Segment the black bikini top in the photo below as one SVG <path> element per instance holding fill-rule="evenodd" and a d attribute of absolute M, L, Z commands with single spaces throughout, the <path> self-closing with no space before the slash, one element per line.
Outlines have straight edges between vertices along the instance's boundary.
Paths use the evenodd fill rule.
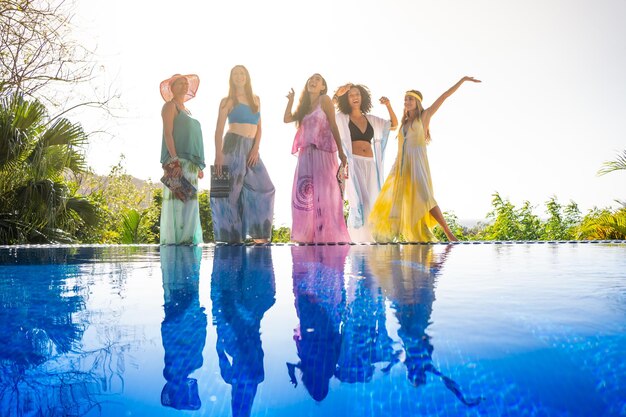
<path fill-rule="evenodd" d="M 373 128 L 367 120 L 367 126 L 364 132 L 360 131 L 358 127 L 350 119 L 349 124 L 349 128 L 352 142 L 357 141 L 366 141 L 370 143 L 372 141 L 374 134 Z"/>

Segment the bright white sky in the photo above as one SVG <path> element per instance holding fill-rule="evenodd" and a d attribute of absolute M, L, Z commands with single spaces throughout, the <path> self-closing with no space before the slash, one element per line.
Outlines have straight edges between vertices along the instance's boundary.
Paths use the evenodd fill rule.
<path fill-rule="evenodd" d="M 348 81 L 367 85 L 375 96 L 388 95 L 397 114 L 401 115 L 404 91 L 414 88 L 423 92 L 426 107 L 465 74 L 483 80 L 481 84 L 465 83 L 440 109 L 430 124 L 433 140 L 428 152 L 436 198 L 443 211 L 452 211 L 461 219 L 484 219 L 495 191 L 519 206 L 526 199 L 536 206 L 535 213 L 544 216 L 544 202 L 554 195 L 564 204 L 575 200 L 583 212 L 594 207 L 617 206 L 614 199 L 626 199 L 626 171 L 599 177 L 595 174 L 605 160 L 612 160 L 625 148 L 626 75 L 626 0 L 436 0 L 321 0 L 314 2 L 289 1 L 111 0 L 105 1 L 77 0 L 75 23 L 82 32 L 76 34 L 87 45 L 95 45 L 102 65 L 99 89 L 110 83 L 121 94 L 122 118 L 96 121 L 86 113 L 71 116 L 89 130 L 106 129 L 112 136 L 94 136 L 88 150 L 88 162 L 97 172 L 105 175 L 124 153 L 129 174 L 156 182 L 160 179 L 161 117 L 160 81 L 176 73 L 197 73 L 202 81 L 196 98 L 186 104 L 203 126 L 207 165 L 214 160 L 214 132 L 219 99 L 227 94 L 229 71 L 237 63 L 249 68 L 255 93 L 261 97 L 263 128 L 261 155 L 276 186 L 275 217 L 277 225 L 291 225 L 290 197 L 296 158 L 289 154 L 296 126 L 282 123 L 287 91 L 293 87 L 298 97 L 308 76 L 317 71 L 325 77 L 331 91 Z M 385 161 L 388 172 L 395 158 L 397 149 L 395 135 L 390 140 Z M 371 113 L 386 117 L 386 109 L 377 102 Z M 199 187 L 207 189 L 210 183 L 205 177 Z"/>

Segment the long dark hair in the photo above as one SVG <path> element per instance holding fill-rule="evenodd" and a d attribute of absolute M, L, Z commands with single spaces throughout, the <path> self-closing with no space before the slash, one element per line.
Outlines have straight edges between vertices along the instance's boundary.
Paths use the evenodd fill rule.
<path fill-rule="evenodd" d="M 424 110 L 422 103 L 423 96 L 421 92 L 417 90 L 408 90 L 407 93 L 412 93 L 417 94 L 420 98 L 420 100 L 416 100 L 417 114 L 415 118 L 411 119 L 408 112 L 405 110 L 403 111 L 403 115 L 401 123 L 401 129 L 404 133 L 404 124 L 412 124 L 413 121 L 422 119 L 422 114 Z M 425 133 L 425 138 L 427 143 L 429 143 L 431 139 L 430 132 L 430 127 Z"/>
<path fill-rule="evenodd" d="M 302 91 L 296 111 L 293 118 L 298 126 L 305 116 L 310 112 L 311 108 L 311 104 L 310 96 L 307 90 L 308 82 L 313 76 L 318 75 L 322 80 L 324 86 L 324 90 L 320 91 L 320 96 L 327 94 L 328 88 L 326 80 L 319 73 L 315 73 L 308 78 Z"/>
<path fill-rule="evenodd" d="M 233 107 L 240 103 L 238 102 L 236 95 L 236 88 L 232 76 L 234 69 L 240 68 L 244 71 L 246 78 L 246 82 L 244 86 L 244 91 L 252 113 L 257 113 L 259 110 L 259 106 L 255 99 L 255 96 L 252 89 L 250 76 L 249 72 L 245 66 L 241 65 L 236 65 L 230 70 L 228 99 L 233 101 Z"/>
<path fill-rule="evenodd" d="M 352 84 L 350 89 L 356 88 L 360 91 L 361 97 L 361 104 L 360 109 L 363 114 L 367 114 L 371 110 L 372 106 L 371 98 L 371 94 L 369 90 L 366 86 L 358 84 Z M 338 109 L 341 113 L 347 114 L 351 114 L 351 107 L 349 101 L 348 94 L 349 96 L 349 90 L 346 93 L 340 96 L 335 96 Z"/>

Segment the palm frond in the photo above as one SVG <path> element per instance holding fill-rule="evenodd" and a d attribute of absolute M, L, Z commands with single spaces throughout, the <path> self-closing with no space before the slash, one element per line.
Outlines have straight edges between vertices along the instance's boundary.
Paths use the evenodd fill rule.
<path fill-rule="evenodd" d="M 139 243 L 139 231 L 142 215 L 138 211 L 134 209 L 130 209 L 125 212 L 122 216 L 122 227 L 121 242 L 125 244 Z"/>
<path fill-rule="evenodd" d="M 603 210 L 594 209 L 587 215 L 578 229 L 577 239 L 594 239 L 598 240 L 617 239 L 621 240 L 626 239 L 626 207 L 615 211 L 608 209 L 601 209 Z"/>
<path fill-rule="evenodd" d="M 598 220 L 599 225 L 605 229 L 607 233 L 604 239 L 626 239 L 626 210 L 621 212 L 611 213 L 606 213 L 601 216 Z"/>
<path fill-rule="evenodd" d="M 67 200 L 66 206 L 66 210 L 75 212 L 81 219 L 85 224 L 89 225 L 93 225 L 97 224 L 98 220 L 95 208 L 87 199 L 83 198 L 76 197 L 72 197 Z"/>
<path fill-rule="evenodd" d="M 626 170 L 626 151 L 625 149 L 621 155 L 618 154 L 616 159 L 613 161 L 607 161 L 603 163 L 602 168 L 598 171 L 597 175 L 604 175 L 608 173 L 620 170 Z"/>
<path fill-rule="evenodd" d="M 40 177 L 50 175 L 56 175 L 58 178 L 66 168 L 74 172 L 80 172 L 85 169 L 85 158 L 81 148 L 86 143 L 87 137 L 80 125 L 71 123 L 65 119 L 60 119 L 42 134 L 32 152 L 29 156 L 28 161 L 32 166 L 38 167 L 36 177 Z"/>
<path fill-rule="evenodd" d="M 36 145 L 36 137 L 41 130 L 43 121 L 46 116 L 45 109 L 40 105 L 33 105 L 18 96 L 3 97 L 0 101 L 0 169 L 3 169 L 4 165 L 13 161 L 22 160 L 27 153 Z"/>
<path fill-rule="evenodd" d="M 64 145 L 75 147 L 83 146 L 87 142 L 87 137 L 80 124 L 72 123 L 66 119 L 59 119 L 43 133 L 41 141 L 47 146 Z"/>
<path fill-rule="evenodd" d="M 22 243 L 26 241 L 24 234 L 24 232 L 29 226 L 24 222 L 14 213 L 0 212 L 0 244 L 4 245 Z"/>
<path fill-rule="evenodd" d="M 20 215 L 37 229 L 41 229 L 55 223 L 59 210 L 63 208 L 67 197 L 67 188 L 64 184 L 53 181 L 49 179 L 41 179 L 28 182 L 23 186 L 15 190 L 15 198 Z"/>

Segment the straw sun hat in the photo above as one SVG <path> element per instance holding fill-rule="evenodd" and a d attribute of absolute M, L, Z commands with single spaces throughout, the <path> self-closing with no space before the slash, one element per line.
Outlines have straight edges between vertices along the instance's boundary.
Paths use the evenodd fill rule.
<path fill-rule="evenodd" d="M 165 80 L 160 83 L 160 91 L 161 95 L 165 101 L 169 101 L 173 98 L 173 94 L 171 91 L 171 87 L 174 81 L 182 77 L 187 78 L 189 85 L 183 101 L 187 101 L 195 97 L 200 81 L 198 75 L 194 74 L 180 75 L 182 74 L 176 74 L 171 77 Z"/>

